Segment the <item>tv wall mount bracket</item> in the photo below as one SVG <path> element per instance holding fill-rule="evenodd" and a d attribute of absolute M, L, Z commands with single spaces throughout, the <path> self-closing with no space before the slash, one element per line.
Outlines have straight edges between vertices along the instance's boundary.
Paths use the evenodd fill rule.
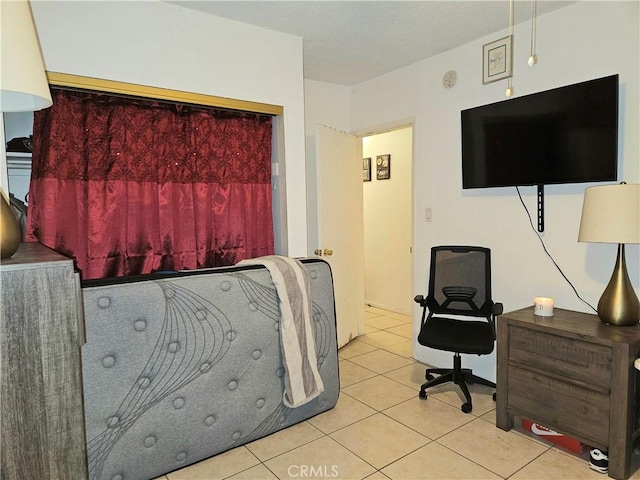
<path fill-rule="evenodd" d="M 540 233 L 544 232 L 544 185 L 540 184 L 541 185 L 537 185 L 537 228 Z"/>

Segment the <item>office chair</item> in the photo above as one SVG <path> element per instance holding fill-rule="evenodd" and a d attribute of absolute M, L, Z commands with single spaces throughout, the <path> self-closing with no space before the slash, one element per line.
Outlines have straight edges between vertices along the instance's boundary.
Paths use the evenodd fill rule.
<path fill-rule="evenodd" d="M 472 400 L 467 384 L 477 383 L 495 388 L 495 383 L 474 375 L 471 369 L 461 369 L 461 353 L 483 355 L 493 352 L 496 337 L 495 318 L 502 313 L 503 308 L 501 303 L 494 303 L 491 298 L 490 250 L 484 247 L 464 246 L 439 246 L 431 248 L 431 257 L 428 292 L 427 298 L 419 295 L 413 299 L 423 308 L 420 332 L 417 339 L 421 345 L 440 350 L 454 352 L 454 369 L 427 369 L 425 375 L 427 382 L 421 386 L 419 396 L 422 400 L 427 398 L 426 389 L 451 381 L 460 387 L 466 400 L 460 409 L 465 413 L 472 412 Z"/>

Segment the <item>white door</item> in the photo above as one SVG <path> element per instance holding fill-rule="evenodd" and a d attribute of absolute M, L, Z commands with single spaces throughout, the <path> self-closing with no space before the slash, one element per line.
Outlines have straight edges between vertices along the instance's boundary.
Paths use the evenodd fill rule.
<path fill-rule="evenodd" d="M 312 246 L 313 250 L 330 264 L 333 276 L 336 308 L 338 346 L 341 347 L 360 334 L 364 333 L 364 282 L 362 164 L 362 148 L 360 139 L 352 135 L 319 125 L 316 129 L 316 143 L 318 230 L 318 245 Z"/>

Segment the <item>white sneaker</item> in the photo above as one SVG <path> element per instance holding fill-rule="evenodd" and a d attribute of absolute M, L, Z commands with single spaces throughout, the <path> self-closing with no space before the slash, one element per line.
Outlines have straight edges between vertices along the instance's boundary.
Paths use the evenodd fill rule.
<path fill-rule="evenodd" d="M 604 452 L 599 449 L 590 449 L 590 458 L 589 467 L 593 470 L 604 474 L 608 473 L 608 452 Z"/>

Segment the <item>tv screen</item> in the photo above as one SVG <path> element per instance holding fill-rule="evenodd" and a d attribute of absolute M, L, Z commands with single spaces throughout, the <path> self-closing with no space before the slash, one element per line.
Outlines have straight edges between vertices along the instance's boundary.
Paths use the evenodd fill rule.
<path fill-rule="evenodd" d="M 462 140 L 463 189 L 493 187 L 610 181 L 617 181 L 618 109 L 618 74 L 461 111 Z"/>

